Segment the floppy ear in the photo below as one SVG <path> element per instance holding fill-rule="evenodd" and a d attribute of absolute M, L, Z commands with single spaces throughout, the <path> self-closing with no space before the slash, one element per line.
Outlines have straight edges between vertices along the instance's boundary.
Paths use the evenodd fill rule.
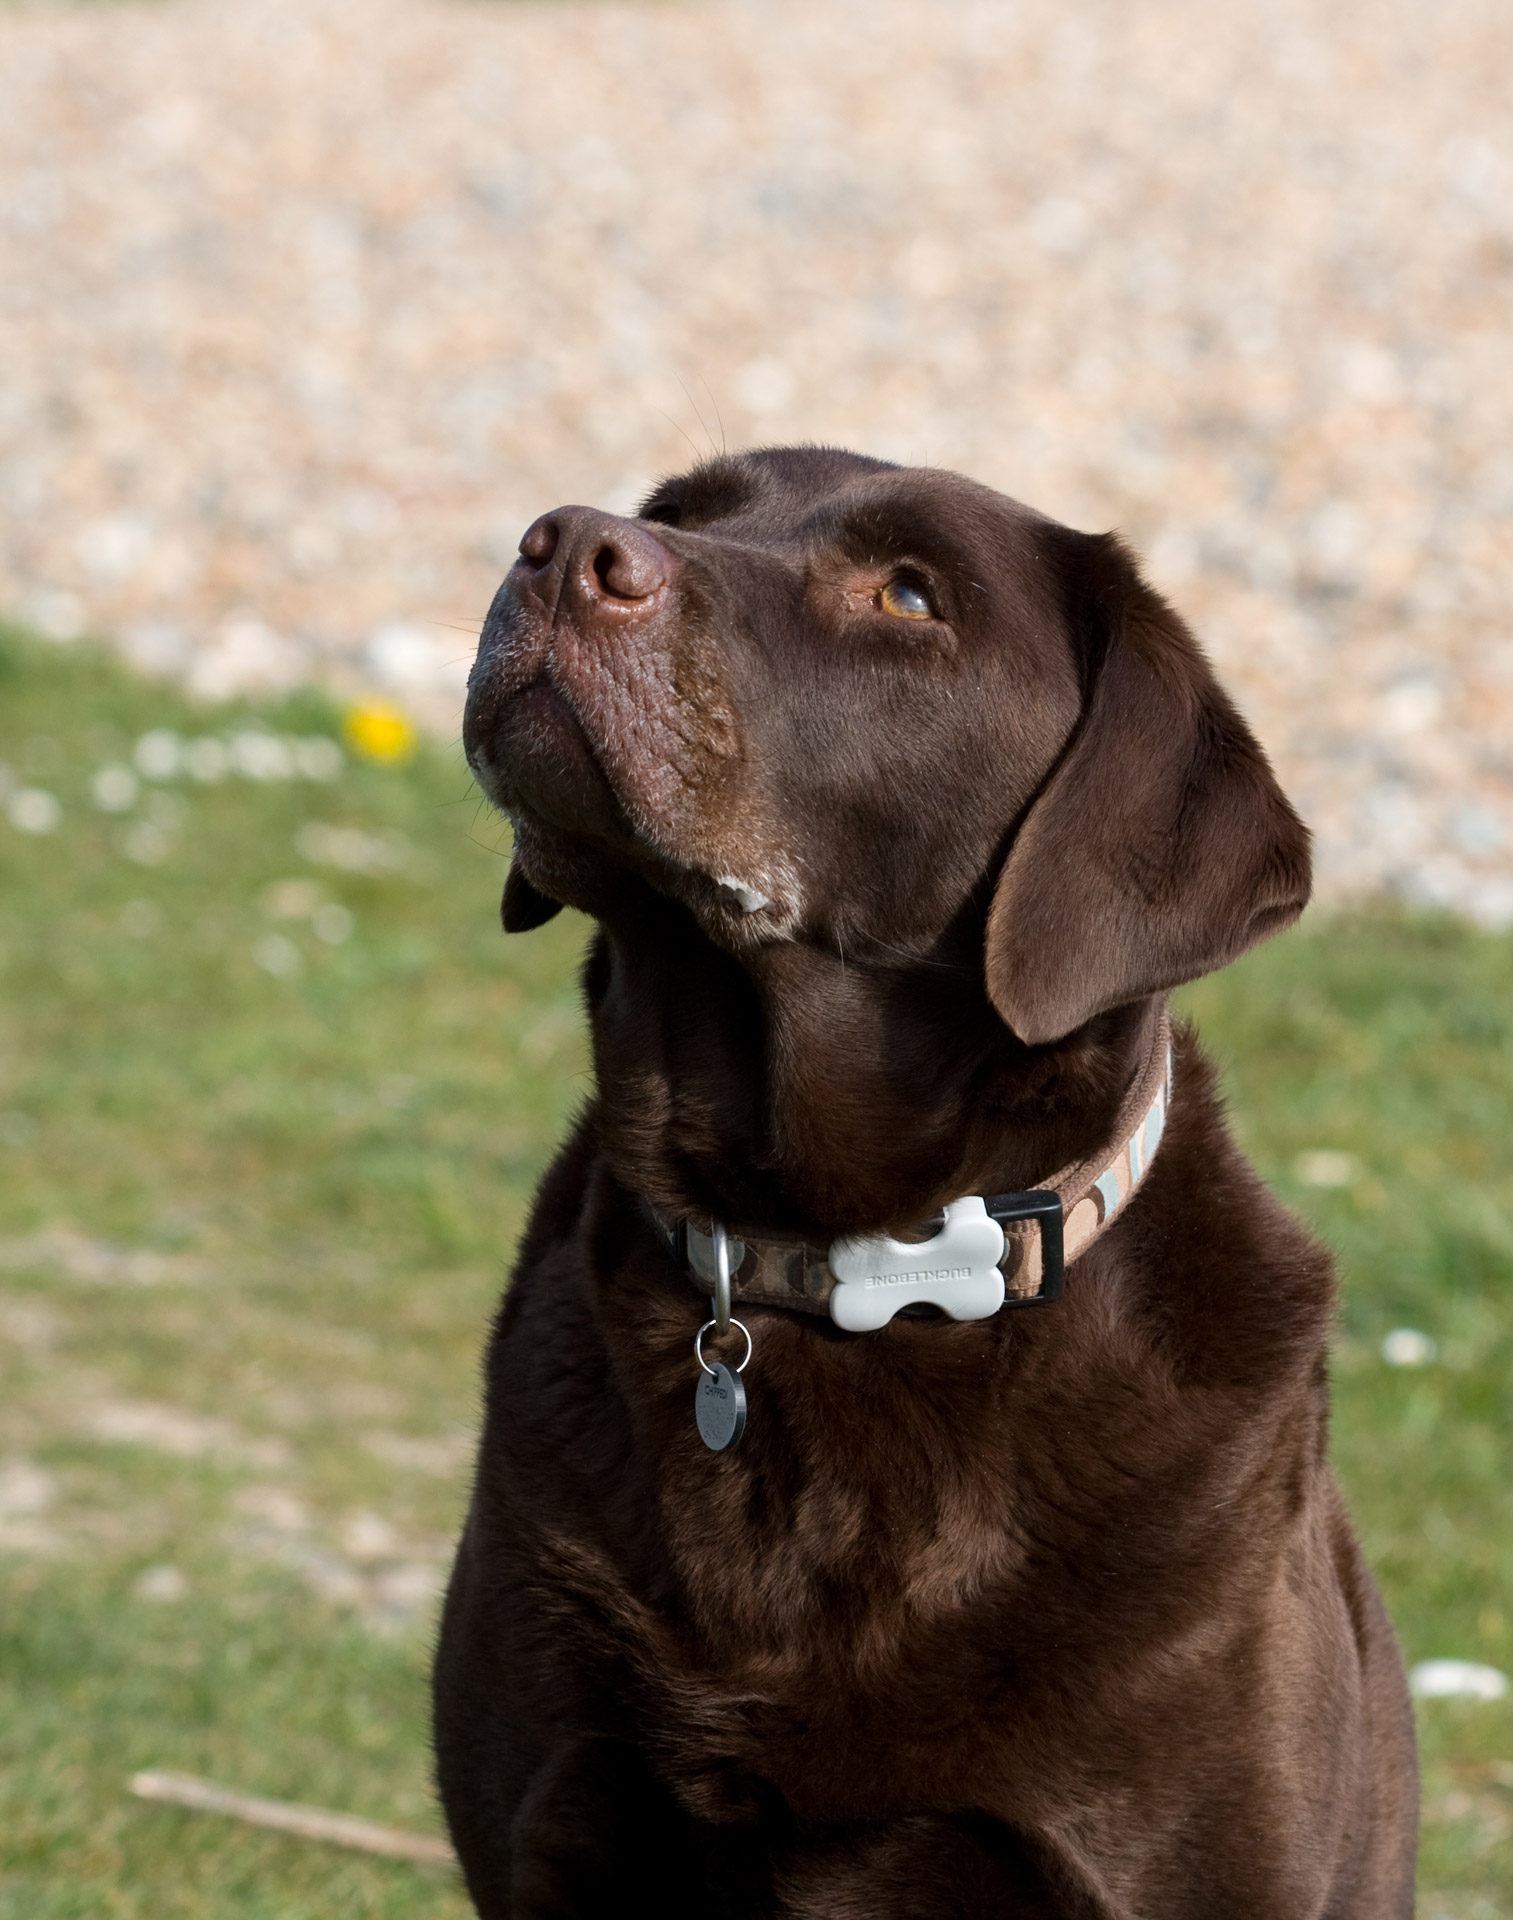
<path fill-rule="evenodd" d="M 503 892 L 500 917 L 506 933 L 529 931 L 547 922 L 561 911 L 561 904 L 540 893 L 523 875 L 517 859 L 513 857 Z"/>
<path fill-rule="evenodd" d="M 1010 847 L 991 903 L 986 940 L 986 980 L 990 1000 L 1012 1030 L 1031 1045 L 1059 1039 L 1101 1011 L 1210 972 L 1296 919 L 1310 890 L 1309 835 L 1278 786 L 1262 749 L 1215 679 L 1205 657 L 1181 619 L 1140 579 L 1130 552 L 1111 534 L 1086 543 L 1072 567 L 1069 613 L 1081 641 L 1088 689 L 1082 720 Z"/>

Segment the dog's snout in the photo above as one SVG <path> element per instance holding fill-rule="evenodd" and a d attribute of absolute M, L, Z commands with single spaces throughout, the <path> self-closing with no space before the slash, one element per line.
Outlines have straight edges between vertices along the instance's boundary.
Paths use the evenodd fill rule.
<path fill-rule="evenodd" d="M 648 529 L 638 523 L 587 508 L 567 507 L 541 517 L 528 528 L 520 543 L 521 567 L 534 591 L 544 600 L 560 604 L 573 618 L 591 620 L 606 613 L 632 616 L 651 611 L 673 571 L 673 557 Z"/>

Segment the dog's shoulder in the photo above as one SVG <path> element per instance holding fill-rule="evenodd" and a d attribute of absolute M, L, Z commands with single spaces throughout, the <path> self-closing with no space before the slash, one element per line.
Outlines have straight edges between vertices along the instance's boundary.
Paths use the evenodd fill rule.
<path fill-rule="evenodd" d="M 1145 1308 L 1164 1325 L 1192 1384 L 1228 1384 L 1250 1392 L 1279 1388 L 1288 1377 L 1313 1376 L 1324 1353 L 1338 1298 L 1331 1252 L 1267 1185 L 1235 1137 L 1217 1071 L 1190 1026 L 1177 1024 L 1174 1061 L 1175 1095 L 1168 1127 L 1150 1182 L 1129 1222 L 1133 1256 L 1146 1280 Z"/>

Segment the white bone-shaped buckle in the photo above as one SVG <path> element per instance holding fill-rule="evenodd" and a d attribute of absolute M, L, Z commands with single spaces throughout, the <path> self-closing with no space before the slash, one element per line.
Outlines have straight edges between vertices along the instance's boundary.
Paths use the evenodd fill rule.
<path fill-rule="evenodd" d="M 931 1240 L 913 1245 L 885 1236 L 834 1241 L 827 1259 L 837 1282 L 828 1302 L 833 1322 L 849 1332 L 877 1331 L 905 1306 L 917 1303 L 933 1305 L 957 1321 L 984 1318 L 997 1313 L 1005 1301 L 1005 1283 L 999 1267 L 1005 1244 L 1002 1227 L 989 1216 L 981 1196 L 968 1196 L 946 1205 L 944 1228 Z"/>

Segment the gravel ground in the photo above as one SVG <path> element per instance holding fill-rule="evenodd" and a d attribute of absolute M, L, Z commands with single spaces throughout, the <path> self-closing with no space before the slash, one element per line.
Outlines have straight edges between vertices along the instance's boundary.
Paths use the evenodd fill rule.
<path fill-rule="evenodd" d="M 1318 831 L 1322 887 L 1335 894 L 1385 887 L 1513 925 L 1513 354 L 1512 16 L 1504 0 L 1143 0 L 936 0 L 722 0 L 631 6 L 441 0 L 164 0 L 163 4 L 0 10 L 0 602 L 61 640 L 91 629 L 210 696 L 317 676 L 341 688 L 383 682 L 437 726 L 454 726 L 471 634 L 528 518 L 565 498 L 619 505 L 707 444 L 817 438 L 968 471 L 1083 527 L 1123 527 L 1207 640 Z"/>

